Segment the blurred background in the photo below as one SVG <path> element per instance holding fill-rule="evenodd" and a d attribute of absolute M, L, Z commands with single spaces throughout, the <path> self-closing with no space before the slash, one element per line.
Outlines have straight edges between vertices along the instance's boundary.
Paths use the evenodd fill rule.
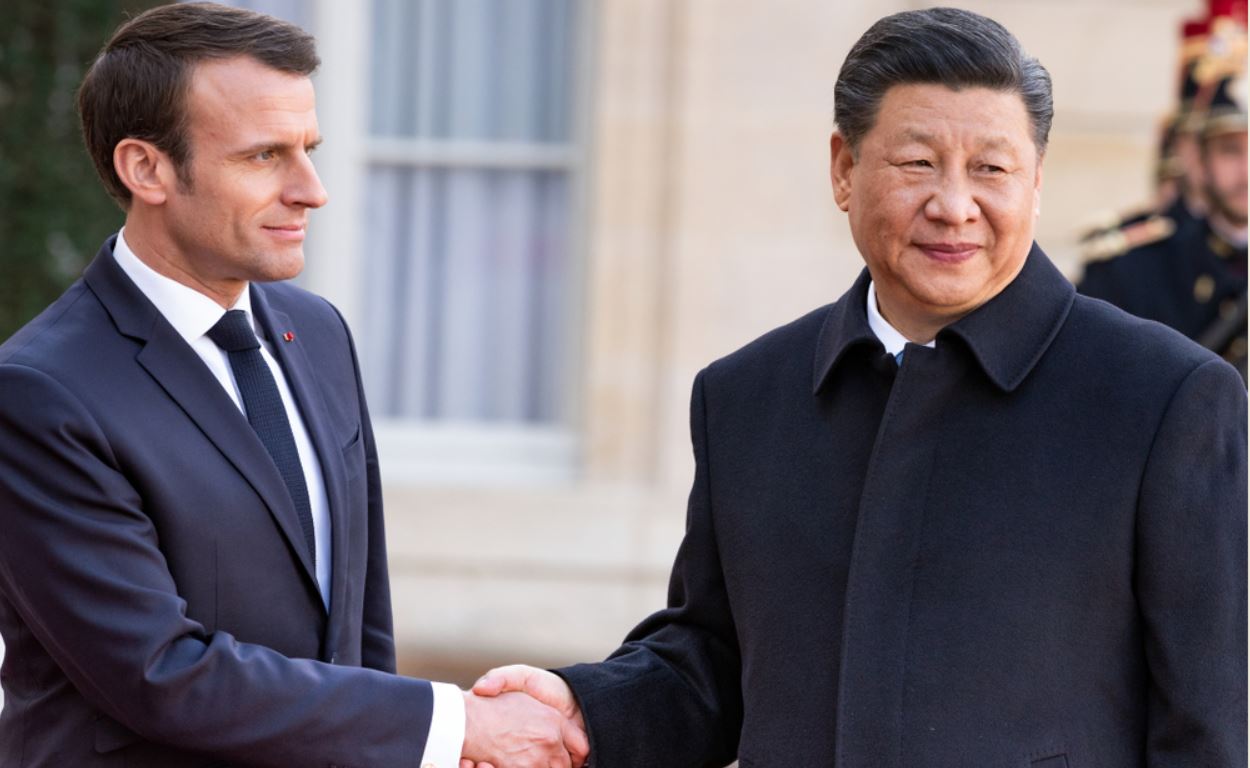
<path fill-rule="evenodd" d="M 315 78 L 324 144 L 315 157 L 331 202 L 312 217 L 303 285 L 336 303 L 355 331 L 381 452 L 397 635 L 404 673 L 467 684 L 490 665 L 518 660 L 545 666 L 601 658 L 641 618 L 664 604 L 667 573 L 683 530 L 685 495 L 693 467 L 687 429 L 689 385 L 698 369 L 768 330 L 838 297 L 862 268 L 844 217 L 832 203 L 827 173 L 833 83 L 852 42 L 879 16 L 929 3 L 843 0 L 252 0 L 241 4 L 290 19 L 317 35 L 323 64 Z M 952 3 L 992 16 L 1012 30 L 1053 75 L 1056 104 L 1038 240 L 1069 277 L 1081 276 L 1081 237 L 1102 220 L 1152 199 L 1160 122 L 1175 105 L 1182 21 L 1209 13 L 1205 0 L 988 0 Z M 0 338 L 5 338 L 57 295 L 123 220 L 96 181 L 79 139 L 72 94 L 92 57 L 119 21 L 153 3 L 106 0 L 3 0 L 0 13 Z"/>

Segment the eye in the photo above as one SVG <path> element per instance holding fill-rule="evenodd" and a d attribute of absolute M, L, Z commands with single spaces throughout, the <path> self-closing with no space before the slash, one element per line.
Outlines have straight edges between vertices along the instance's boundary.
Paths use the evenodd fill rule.
<path fill-rule="evenodd" d="M 1006 170 L 1002 167 L 990 164 L 982 164 L 979 169 L 982 173 L 993 175 L 997 175 L 1006 173 Z"/>
<path fill-rule="evenodd" d="M 904 162 L 904 166 L 923 168 L 932 168 L 933 166 L 929 160 L 925 159 L 917 159 Z"/>
<path fill-rule="evenodd" d="M 262 162 L 267 162 L 276 158 L 277 154 L 275 150 L 267 149 L 256 153 L 253 157 L 255 159 Z"/>

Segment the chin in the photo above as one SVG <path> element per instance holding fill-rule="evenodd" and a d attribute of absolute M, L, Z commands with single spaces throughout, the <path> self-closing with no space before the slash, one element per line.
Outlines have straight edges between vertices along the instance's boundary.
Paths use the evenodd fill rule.
<path fill-rule="evenodd" d="M 931 281 L 916 288 L 912 293 L 921 301 L 931 306 L 954 310 L 968 305 L 976 301 L 986 288 L 983 282 L 969 285 L 966 281 L 957 279 L 939 280 Z"/>
<path fill-rule="evenodd" d="M 305 262 L 301 251 L 296 255 L 284 255 L 278 258 L 274 258 L 263 264 L 252 279 L 256 282 L 272 282 L 288 280 L 295 278 L 303 271 Z"/>

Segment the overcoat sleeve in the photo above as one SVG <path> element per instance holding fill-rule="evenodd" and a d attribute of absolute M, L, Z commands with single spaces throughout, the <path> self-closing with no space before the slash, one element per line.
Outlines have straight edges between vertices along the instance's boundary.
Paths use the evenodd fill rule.
<path fill-rule="evenodd" d="M 1142 480 L 1138 510 L 1135 586 L 1145 629 L 1145 649 L 1149 675 L 1147 751 L 1150 768 L 1193 766 L 1246 766 L 1247 516 L 1246 391 L 1234 369 L 1218 360 L 1209 360 L 1192 371 L 1174 394 L 1158 428 Z"/>
<path fill-rule="evenodd" d="M 708 459 L 704 372 L 694 382 L 691 406 L 691 428 L 696 470 L 688 505 L 686 533 L 675 560 L 669 587 L 668 607 L 645 619 L 604 663 L 580 665 L 554 670 L 570 684 L 582 708 L 591 741 L 591 762 L 598 768 L 629 768 L 633 766 L 724 766 L 735 759 L 742 721 L 741 670 L 739 650 L 717 544 Z"/>

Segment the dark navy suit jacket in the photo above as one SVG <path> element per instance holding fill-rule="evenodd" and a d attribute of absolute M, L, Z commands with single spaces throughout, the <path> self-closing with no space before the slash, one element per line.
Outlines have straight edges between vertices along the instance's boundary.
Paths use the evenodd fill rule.
<path fill-rule="evenodd" d="M 696 467 L 685 536 L 673 568 L 668 607 L 641 623 L 607 662 L 560 669 L 585 711 L 595 768 L 714 766 L 836 766 L 840 768 L 1240 768 L 1246 765 L 1246 393 L 1235 369 L 1168 328 L 1079 295 L 1035 246 L 1022 272 L 999 296 L 941 332 L 933 349 L 908 344 L 899 369 L 870 331 L 865 312 L 867 273 L 840 300 L 771 333 L 703 370 L 694 383 L 691 420 Z"/>
<path fill-rule="evenodd" d="M 3 665 L 4 709 L 0 717 L 0 767 L 20 766 L 386 766 L 415 764 L 422 754 L 433 703 L 428 682 L 396 677 L 381 497 L 375 449 L 352 343 L 341 317 L 326 301 L 288 285 L 252 285 L 252 307 L 291 386 L 319 457 L 329 500 L 333 562 L 330 609 L 322 602 L 292 502 L 278 471 L 243 415 L 195 353 L 116 265 L 108 242 L 77 284 L 0 348 L 0 629 L 7 647 Z"/>

